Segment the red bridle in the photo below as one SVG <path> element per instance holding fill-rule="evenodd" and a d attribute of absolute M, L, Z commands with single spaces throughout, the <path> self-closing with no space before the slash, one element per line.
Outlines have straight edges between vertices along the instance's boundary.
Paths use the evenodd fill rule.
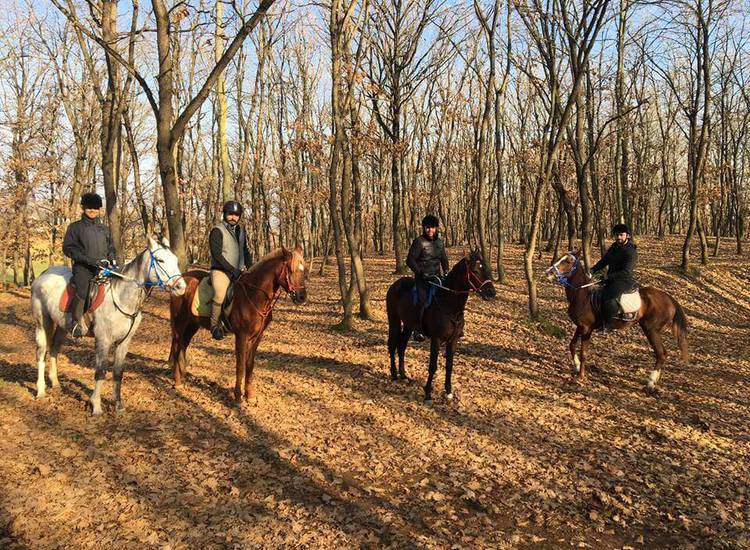
<path fill-rule="evenodd" d="M 298 291 L 306 290 L 306 285 L 302 285 L 298 287 L 293 283 L 289 274 L 289 263 L 285 261 L 283 265 L 282 272 L 275 280 L 278 286 L 275 292 L 271 295 L 261 288 L 254 285 L 248 285 L 266 294 L 267 300 L 262 310 L 256 306 L 248 297 L 248 301 L 255 307 L 261 317 L 266 317 L 272 312 L 280 296 L 282 289 L 289 294 L 295 295 Z M 246 294 L 247 296 L 247 290 L 242 287 Z"/>

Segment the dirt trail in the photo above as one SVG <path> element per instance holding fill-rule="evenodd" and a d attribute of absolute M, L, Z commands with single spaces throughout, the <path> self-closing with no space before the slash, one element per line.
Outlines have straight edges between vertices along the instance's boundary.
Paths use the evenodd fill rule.
<path fill-rule="evenodd" d="M 168 306 L 164 297 L 153 297 L 130 352 L 123 386 L 126 414 L 112 413 L 111 384 L 105 385 L 105 416 L 94 421 L 85 410 L 93 382 L 92 342 L 69 344 L 60 355 L 60 388 L 41 401 L 33 399 L 36 377 L 28 294 L 24 289 L 0 297 L 0 547 L 231 548 L 309 547 L 491 548 L 623 548 L 750 548 L 750 289 L 747 284 L 750 260 L 724 253 L 698 282 L 677 274 L 679 241 L 641 240 L 639 280 L 671 292 L 684 306 L 690 321 L 691 364 L 682 365 L 671 335 L 666 338 L 670 356 L 659 397 L 641 391 L 653 363 L 649 346 L 639 330 L 594 337 L 590 356 L 595 366 L 585 387 L 571 385 L 567 341 L 544 335 L 527 322 L 520 248 L 507 248 L 509 283 L 499 288 L 496 302 L 468 301 L 466 335 L 457 356 L 454 380 L 462 400 L 456 405 L 442 399 L 443 369 L 438 370 L 434 406 L 421 403 L 428 345 L 407 350 L 407 368 L 415 383 L 395 384 L 388 381 L 384 295 L 390 280 L 391 260 L 367 260 L 377 322 L 358 322 L 355 334 L 344 337 L 330 330 L 337 312 L 333 266 L 327 277 L 310 280 L 310 302 L 302 307 L 281 301 L 255 364 L 259 406 L 239 412 L 230 407 L 234 373 L 232 337 L 217 345 L 204 330 L 194 340 L 187 386 L 175 391 L 164 363 L 169 347 Z M 540 287 L 541 309 L 570 334 L 561 289 L 544 283 Z"/>

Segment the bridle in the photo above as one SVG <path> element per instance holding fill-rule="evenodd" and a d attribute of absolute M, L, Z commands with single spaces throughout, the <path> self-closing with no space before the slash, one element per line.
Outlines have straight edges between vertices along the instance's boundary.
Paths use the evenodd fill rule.
<path fill-rule="evenodd" d="M 458 290 L 447 287 L 441 283 L 439 284 L 428 280 L 428 284 L 455 294 L 469 294 L 473 292 L 481 294 L 482 290 L 484 286 L 492 283 L 489 279 L 482 281 L 472 270 L 469 262 L 469 258 L 464 258 L 465 268 L 465 283 L 469 286 L 469 290 Z"/>
<path fill-rule="evenodd" d="M 562 286 L 576 290 L 577 290 L 600 284 L 600 281 L 596 281 L 579 286 L 574 285 L 570 282 L 570 278 L 577 272 L 580 264 L 580 259 L 573 254 L 568 252 L 546 270 L 545 273 L 549 273 L 554 272 L 555 278 L 554 282 Z M 571 258 L 573 261 L 571 268 L 564 272 L 562 272 L 558 269 L 559 265 L 567 258 Z"/>
<path fill-rule="evenodd" d="M 294 301 L 299 292 L 306 291 L 306 285 L 295 286 L 289 274 L 289 265 L 286 260 L 283 265 L 282 272 L 274 280 L 278 286 L 275 292 L 271 296 L 263 288 L 250 284 L 246 284 L 241 286 L 249 302 L 256 310 L 260 316 L 265 318 L 272 312 L 281 294 L 282 290 L 291 296 Z M 257 306 L 250 298 L 248 294 L 248 288 L 258 290 L 266 295 L 266 303 L 262 309 Z"/>
<path fill-rule="evenodd" d="M 182 277 L 181 272 L 175 275 L 171 275 L 158 263 L 155 253 L 161 250 L 167 250 L 163 246 L 152 251 L 148 246 L 142 253 L 148 250 L 150 257 L 148 270 L 146 274 L 146 280 L 141 282 L 131 277 L 125 275 L 108 267 L 101 270 L 99 276 L 105 278 L 111 276 L 133 283 L 150 291 L 152 288 L 157 287 L 162 290 L 171 292 L 177 283 Z M 156 281 L 150 281 L 152 272 L 156 275 Z"/>

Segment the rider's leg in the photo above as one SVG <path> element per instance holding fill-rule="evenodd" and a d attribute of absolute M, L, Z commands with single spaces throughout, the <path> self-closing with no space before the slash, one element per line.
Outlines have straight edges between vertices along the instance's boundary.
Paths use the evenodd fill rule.
<path fill-rule="evenodd" d="M 214 269 L 210 272 L 212 288 L 214 292 L 211 309 L 211 332 L 214 339 L 220 340 L 224 337 L 224 332 L 220 320 L 222 307 L 230 281 L 228 275 L 222 271 Z"/>
<path fill-rule="evenodd" d="M 73 281 L 76 288 L 76 292 L 72 309 L 73 325 L 72 335 L 77 339 L 87 334 L 89 329 L 86 322 L 84 311 L 88 294 L 90 282 L 94 275 L 90 270 L 83 266 L 76 265 L 73 269 Z"/>

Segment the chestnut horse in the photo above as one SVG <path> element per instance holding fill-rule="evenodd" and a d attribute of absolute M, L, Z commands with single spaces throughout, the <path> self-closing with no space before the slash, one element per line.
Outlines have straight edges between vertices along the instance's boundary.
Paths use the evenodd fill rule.
<path fill-rule="evenodd" d="M 306 267 L 301 248 L 290 251 L 282 247 L 262 259 L 241 275 L 234 285 L 233 303 L 228 319 L 231 330 L 235 335 L 236 377 L 234 392 L 235 404 L 240 405 L 242 398 L 251 403 L 256 400 L 253 382 L 253 372 L 255 355 L 264 331 L 271 321 L 273 309 L 282 291 L 288 293 L 296 305 L 306 302 Z M 210 329 L 210 317 L 196 317 L 192 311 L 193 298 L 202 279 L 209 275 L 204 271 L 190 271 L 182 275 L 188 287 L 184 295 L 172 297 L 170 305 L 172 340 L 169 362 L 172 366 L 175 385 L 179 387 L 186 372 L 187 362 L 186 352 L 192 338 L 200 327 Z"/>
<path fill-rule="evenodd" d="M 488 300 L 495 297 L 496 292 L 487 272 L 483 259 L 478 252 L 473 252 L 468 256 L 462 258 L 449 272 L 442 283 L 437 280 L 433 284 L 436 290 L 432 303 L 424 312 L 423 323 L 424 334 L 431 340 L 428 380 L 424 388 L 426 402 L 431 402 L 433 379 L 437 369 L 438 354 L 441 346 L 446 344 L 445 387 L 446 396 L 450 401 L 454 397 L 451 383 L 453 360 L 458 341 L 463 334 L 464 322 L 464 310 L 470 293 L 477 292 L 483 299 Z M 404 354 L 410 337 L 416 325 L 418 311 L 412 300 L 412 291 L 416 281 L 410 277 L 402 277 L 393 283 L 387 291 L 386 302 L 389 329 L 388 344 L 391 380 L 408 380 L 404 366 Z M 399 367 L 396 371 L 395 356 L 398 349 Z"/>
<path fill-rule="evenodd" d="M 568 304 L 568 316 L 577 327 L 569 346 L 575 372 L 578 372 L 578 381 L 583 382 L 585 378 L 585 350 L 595 328 L 600 327 L 601 322 L 590 301 L 591 290 L 596 284 L 586 272 L 580 260 L 580 251 L 565 254 L 545 271 L 548 280 L 564 286 Z M 662 331 L 667 325 L 671 325 L 673 336 L 679 345 L 682 358 L 686 363 L 689 359 L 686 316 L 680 304 L 666 292 L 650 287 L 640 287 L 639 292 L 641 299 L 641 307 L 632 321 L 614 320 L 609 325 L 614 329 L 627 328 L 637 321 L 646 336 L 655 354 L 655 364 L 645 389 L 654 392 L 667 356 L 662 337 Z M 576 346 L 580 339 L 580 352 L 576 352 Z"/>

